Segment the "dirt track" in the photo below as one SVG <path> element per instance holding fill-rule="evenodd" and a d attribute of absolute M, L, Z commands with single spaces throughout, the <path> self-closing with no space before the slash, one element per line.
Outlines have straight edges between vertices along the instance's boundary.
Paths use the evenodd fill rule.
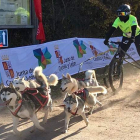
<path fill-rule="evenodd" d="M 96 105 L 94 111 L 92 115 L 88 116 L 89 120 L 89 126 L 85 128 L 85 124 L 80 116 L 76 116 L 71 119 L 68 134 L 62 134 L 61 132 L 64 126 L 64 115 L 63 108 L 54 108 L 53 112 L 49 116 L 47 124 L 45 125 L 41 124 L 46 128 L 46 133 L 36 129 L 35 133 L 30 133 L 30 131 L 32 124 L 31 120 L 26 121 L 21 119 L 18 129 L 22 132 L 22 137 L 20 138 L 16 136 L 12 133 L 12 121 L 11 116 L 9 112 L 5 107 L 0 109 L 0 140 L 17 140 L 21 139 L 26 140 L 61 140 L 65 139 L 70 140 L 123 140 L 140 140 L 140 83 L 140 71 L 133 67 L 125 64 L 124 71 L 125 75 L 123 89 L 117 94 L 113 94 L 109 88 L 108 90 L 108 94 L 104 96 L 99 96 L 98 99 L 103 103 L 103 108 Z M 43 114 L 39 112 L 38 117 L 41 122 Z M 57 100 L 57 104 L 61 104 L 61 99 L 59 103 Z"/>

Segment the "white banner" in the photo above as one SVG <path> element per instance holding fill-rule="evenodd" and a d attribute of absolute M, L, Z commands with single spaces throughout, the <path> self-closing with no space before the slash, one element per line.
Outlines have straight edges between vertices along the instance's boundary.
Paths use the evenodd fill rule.
<path fill-rule="evenodd" d="M 72 75 L 78 73 L 79 69 L 79 64 L 84 61 L 90 58 L 91 57 L 95 56 L 102 52 L 108 51 L 108 47 L 103 44 L 104 39 L 88 38 L 78 38 L 74 37 L 76 38 L 72 38 L 55 41 L 49 42 L 42 44 L 27 46 L 15 48 L 4 49 L 0 50 L 0 70 L 3 82 L 5 85 L 9 85 L 9 84 L 14 78 L 18 76 L 22 77 L 24 76 L 27 80 L 31 79 L 35 79 L 32 73 L 35 67 L 39 65 L 40 65 L 44 68 L 43 73 L 47 76 L 53 73 L 56 74 L 61 80 L 62 74 L 70 73 Z M 92 69 L 101 68 L 109 64 L 111 60 L 114 55 L 114 52 L 108 52 L 84 63 L 83 68 L 82 66 L 82 71 L 84 71 L 88 69 Z M 139 60 L 139 57 L 136 50 L 134 46 L 134 44 L 132 44 L 128 52 L 135 60 Z M 121 40 L 120 36 L 115 38 L 111 38 L 110 40 L 115 41 Z M 112 44 L 112 47 L 118 47 L 116 46 Z"/>

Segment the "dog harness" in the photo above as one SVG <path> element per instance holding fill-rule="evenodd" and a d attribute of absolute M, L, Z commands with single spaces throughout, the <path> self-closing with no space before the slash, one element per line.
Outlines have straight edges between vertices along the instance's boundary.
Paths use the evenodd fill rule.
<path fill-rule="evenodd" d="M 85 90 L 87 89 L 81 89 L 76 92 L 73 93 L 78 96 L 84 101 L 86 100 L 86 91 Z M 76 115 L 78 110 L 78 109 L 77 107 L 76 112 L 72 112 L 71 110 L 69 111 L 67 111 L 73 115 Z"/>
<path fill-rule="evenodd" d="M 39 91 L 35 88 L 27 88 L 22 92 L 22 96 L 23 94 L 27 94 L 28 96 L 28 94 L 32 96 L 39 102 L 40 106 L 36 111 L 37 112 L 45 106 L 48 102 L 49 96 L 48 97 L 48 93 L 47 91 L 47 96 L 40 93 L 41 92 L 36 92 Z M 18 104 L 20 104 L 13 113 L 11 110 L 10 110 L 12 114 L 16 117 L 20 118 L 22 118 L 17 115 L 19 111 L 22 106 L 22 103 L 25 101 L 22 99 L 18 101 Z M 40 96 L 44 101 L 43 102 L 36 96 Z M 23 117 L 22 119 L 24 119 Z"/>
<path fill-rule="evenodd" d="M 76 80 L 81 81 L 90 80 L 90 78 L 86 79 L 82 79 L 76 78 Z"/>
<path fill-rule="evenodd" d="M 10 109 L 10 111 L 15 117 L 22 118 L 17 115 L 17 114 L 22 106 L 22 100 L 20 100 L 19 99 L 18 104 L 20 104 L 13 113 Z"/>
<path fill-rule="evenodd" d="M 35 88 L 26 88 L 22 93 L 22 94 L 26 93 L 24 94 L 29 94 L 33 96 L 38 102 L 40 105 L 40 107 L 35 111 L 37 112 L 45 106 L 48 102 L 49 97 L 48 94 L 49 94 L 47 91 L 47 95 L 44 95 L 39 92 L 36 91 L 39 91 Z M 46 89 L 45 89 L 46 91 L 48 90 Z M 41 99 L 39 97 L 40 95 Z M 43 99 L 43 101 L 40 100 Z"/>
<path fill-rule="evenodd" d="M 85 101 L 86 99 L 86 94 L 85 89 L 81 89 L 76 92 L 73 93 L 78 96 L 83 100 Z M 78 110 L 78 109 L 77 107 L 76 112 L 72 112 L 71 110 L 69 111 L 67 111 L 73 115 L 76 115 Z"/>
<path fill-rule="evenodd" d="M 75 116 L 76 115 L 77 115 L 78 108 L 77 107 L 76 112 L 72 112 L 71 110 L 69 111 L 68 112 Z"/>
<path fill-rule="evenodd" d="M 81 89 L 76 92 L 73 93 L 78 96 L 85 101 L 86 99 L 86 91 L 85 90 L 87 89 Z"/>

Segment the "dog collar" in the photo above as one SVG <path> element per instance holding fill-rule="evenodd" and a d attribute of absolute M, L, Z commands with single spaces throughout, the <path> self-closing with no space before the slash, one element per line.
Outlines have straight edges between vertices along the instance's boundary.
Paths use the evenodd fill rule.
<path fill-rule="evenodd" d="M 77 81 L 84 81 L 86 79 L 80 79 L 76 78 Z"/>
<path fill-rule="evenodd" d="M 71 109 L 69 112 L 73 115 L 75 115 L 73 116 L 77 115 L 78 108 L 77 107 L 76 112 L 72 112 Z"/>
<path fill-rule="evenodd" d="M 90 80 L 90 78 L 86 79 L 83 80 Z"/>
<path fill-rule="evenodd" d="M 90 80 L 90 78 L 86 79 L 80 79 L 76 78 L 76 80 L 81 81 Z"/>

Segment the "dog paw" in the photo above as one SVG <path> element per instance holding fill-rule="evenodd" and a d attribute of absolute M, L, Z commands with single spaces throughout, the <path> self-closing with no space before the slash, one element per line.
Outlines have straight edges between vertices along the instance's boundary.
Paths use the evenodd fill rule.
<path fill-rule="evenodd" d="M 88 115 L 92 115 L 92 114 L 91 110 L 89 113 L 88 111 Z"/>
<path fill-rule="evenodd" d="M 51 113 L 53 111 L 53 107 L 50 107 L 49 110 Z"/>
<path fill-rule="evenodd" d="M 88 126 L 89 122 L 87 118 L 86 126 Z"/>
<path fill-rule="evenodd" d="M 63 130 L 62 133 L 67 133 L 68 130 Z"/>
<path fill-rule="evenodd" d="M 101 107 L 104 105 L 100 104 L 98 105 Z"/>
<path fill-rule="evenodd" d="M 13 131 L 14 134 L 20 137 L 22 137 L 22 133 L 18 131 L 17 132 Z"/>
<path fill-rule="evenodd" d="M 42 131 L 45 132 L 47 131 L 43 128 Z"/>
<path fill-rule="evenodd" d="M 36 130 L 30 130 L 30 133 L 32 133 Z"/>
<path fill-rule="evenodd" d="M 43 120 L 43 124 L 47 124 L 47 120 Z"/>

